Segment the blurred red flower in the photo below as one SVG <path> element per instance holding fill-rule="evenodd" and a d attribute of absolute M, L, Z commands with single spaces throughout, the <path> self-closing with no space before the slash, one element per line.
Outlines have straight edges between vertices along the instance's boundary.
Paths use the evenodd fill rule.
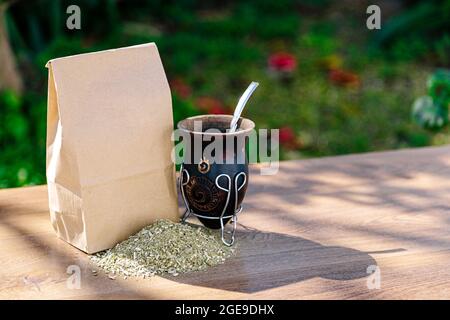
<path fill-rule="evenodd" d="M 196 106 L 202 111 L 206 112 L 210 114 L 228 114 L 229 110 L 222 104 L 222 102 L 214 98 L 208 97 L 199 97 L 196 101 Z"/>
<path fill-rule="evenodd" d="M 210 115 L 211 114 L 229 114 L 229 111 L 226 109 L 222 107 L 215 107 L 209 110 Z"/>
<path fill-rule="evenodd" d="M 297 61 L 295 56 L 289 53 L 284 52 L 280 52 L 271 55 L 268 60 L 268 65 L 271 70 L 278 72 L 290 73 L 294 71 L 296 69 L 297 65 Z"/>
<path fill-rule="evenodd" d="M 328 76 L 330 81 L 337 85 L 348 87 L 358 87 L 360 84 L 360 79 L 358 75 L 352 72 L 343 70 L 341 69 L 333 69 L 329 71 Z"/>
<path fill-rule="evenodd" d="M 279 138 L 280 144 L 284 147 L 288 149 L 297 149 L 300 145 L 294 131 L 291 127 L 286 126 L 279 129 Z"/>
<path fill-rule="evenodd" d="M 190 96 L 192 92 L 192 90 L 190 86 L 181 78 L 176 78 L 170 81 L 170 86 L 173 91 L 179 96 L 184 99 Z"/>

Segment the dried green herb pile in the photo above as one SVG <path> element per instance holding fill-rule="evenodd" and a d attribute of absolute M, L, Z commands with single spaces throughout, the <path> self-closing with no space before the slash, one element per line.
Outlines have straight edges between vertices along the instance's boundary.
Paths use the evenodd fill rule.
<path fill-rule="evenodd" d="M 111 279 L 119 275 L 126 277 L 150 277 L 156 274 L 162 274 L 166 273 L 176 276 L 180 273 L 203 270 L 208 267 L 223 263 L 226 259 L 234 254 L 236 248 L 223 245 L 217 233 L 203 227 L 172 222 L 168 220 L 158 220 L 153 224 L 144 228 L 140 231 L 126 240 L 118 244 L 113 248 L 91 256 L 91 260 L 108 274 Z"/>

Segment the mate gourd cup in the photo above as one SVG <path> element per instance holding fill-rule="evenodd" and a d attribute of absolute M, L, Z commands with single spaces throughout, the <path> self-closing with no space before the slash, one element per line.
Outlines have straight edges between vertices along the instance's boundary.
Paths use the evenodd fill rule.
<path fill-rule="evenodd" d="M 188 118 L 179 122 L 178 127 L 183 138 L 184 148 L 183 162 L 180 171 L 179 185 L 182 196 L 186 206 L 186 212 L 181 220 L 185 221 L 190 214 L 195 215 L 207 227 L 213 229 L 221 229 L 223 242 L 227 245 L 232 245 L 234 241 L 234 234 L 236 226 L 237 215 L 242 209 L 241 205 L 245 195 L 249 180 L 247 150 L 248 138 L 254 127 L 253 121 L 243 118 L 239 119 L 236 131 L 232 133 L 228 132 L 232 116 L 228 115 L 204 115 Z M 233 223 L 230 241 L 225 240 L 224 232 L 225 226 L 231 219 Z M 217 148 L 212 148 L 214 142 Z"/>

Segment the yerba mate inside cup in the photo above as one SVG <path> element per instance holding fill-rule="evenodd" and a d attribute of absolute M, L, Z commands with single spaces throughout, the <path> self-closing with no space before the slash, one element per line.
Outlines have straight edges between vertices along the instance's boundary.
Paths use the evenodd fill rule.
<path fill-rule="evenodd" d="M 185 119 L 178 123 L 184 146 L 184 154 L 182 166 L 180 172 L 180 188 L 186 207 L 186 212 L 183 218 L 184 222 L 190 214 L 195 215 L 207 227 L 213 229 L 221 229 L 222 235 L 222 241 L 229 246 L 234 242 L 234 233 L 238 214 L 242 209 L 241 205 L 248 185 L 248 169 L 247 148 L 249 136 L 254 128 L 253 121 L 243 118 L 238 119 L 238 129 L 233 133 L 228 132 L 232 116 L 228 115 L 204 115 Z M 225 226 L 231 219 L 233 223 L 233 228 L 230 241 L 225 240 L 224 233 Z"/>

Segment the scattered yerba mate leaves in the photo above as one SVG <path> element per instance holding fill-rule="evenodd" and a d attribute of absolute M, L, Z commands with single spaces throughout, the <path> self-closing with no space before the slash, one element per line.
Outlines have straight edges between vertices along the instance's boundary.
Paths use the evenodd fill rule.
<path fill-rule="evenodd" d="M 235 247 L 228 247 L 222 244 L 218 233 L 200 226 L 172 222 L 168 220 L 159 220 L 148 226 L 111 249 L 92 255 L 91 259 L 96 266 L 104 270 L 110 279 L 114 279 L 119 275 L 126 279 L 128 277 L 149 277 L 159 274 L 168 274 L 174 276 L 187 272 L 204 270 L 209 267 L 220 264 L 235 253 Z"/>

